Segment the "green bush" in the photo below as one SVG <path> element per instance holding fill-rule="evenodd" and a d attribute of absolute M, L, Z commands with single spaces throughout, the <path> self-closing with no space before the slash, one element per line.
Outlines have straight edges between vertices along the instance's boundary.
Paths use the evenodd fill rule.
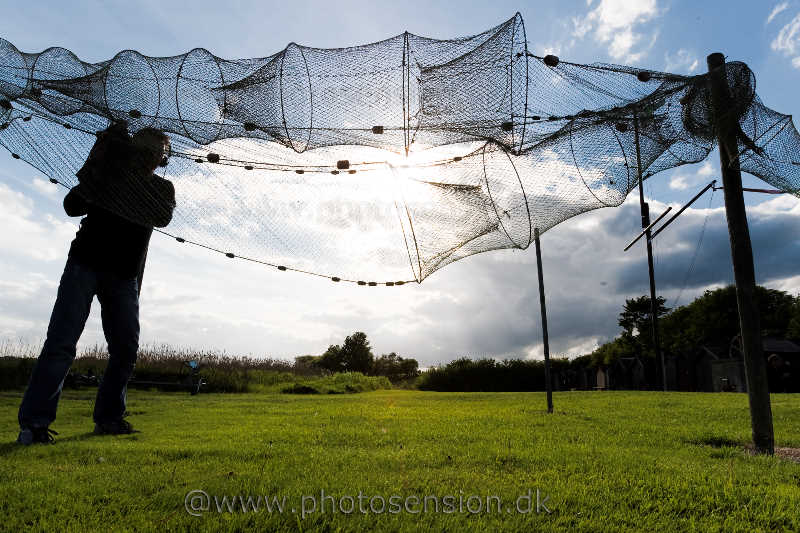
<path fill-rule="evenodd" d="M 434 367 L 422 373 L 416 383 L 418 388 L 424 390 L 463 392 L 494 392 L 541 391 L 545 389 L 544 362 L 539 360 L 529 360 L 511 359 L 498 361 L 486 358 L 474 360 L 467 358 L 460 358 L 440 367 Z M 570 363 L 565 359 L 551 359 L 551 369 L 554 371 L 568 368 Z"/>
<path fill-rule="evenodd" d="M 182 390 L 191 370 L 184 363 L 194 360 L 200 364 L 200 374 L 206 383 L 202 390 L 206 392 L 221 392 L 238 393 L 276 389 L 292 383 L 317 389 L 321 393 L 346 393 L 391 388 L 391 384 L 387 378 L 366 376 L 360 373 L 331 374 L 326 370 L 306 364 L 275 359 L 231 356 L 221 352 L 177 349 L 167 345 L 144 346 L 140 351 L 130 388 L 170 390 Z M 22 344 L 16 345 L 6 341 L 0 344 L 0 390 L 23 389 L 27 384 L 40 349 L 34 346 Z M 96 346 L 83 350 L 74 361 L 71 368 L 72 374 L 102 376 L 108 360 L 108 354 L 105 349 Z M 66 386 L 71 386 L 68 379 Z"/>
<path fill-rule="evenodd" d="M 32 372 L 36 359 L 34 358 L 26 358 L 6 356 L 0 358 L 0 390 L 18 389 L 26 386 Z"/>
<path fill-rule="evenodd" d="M 280 392 L 296 394 L 340 394 L 364 392 L 382 389 L 391 389 L 393 384 L 384 376 L 366 376 L 358 372 L 351 372 L 347 373 L 339 373 L 328 376 L 316 378 L 309 378 L 294 381 L 291 385 L 282 388 Z"/>

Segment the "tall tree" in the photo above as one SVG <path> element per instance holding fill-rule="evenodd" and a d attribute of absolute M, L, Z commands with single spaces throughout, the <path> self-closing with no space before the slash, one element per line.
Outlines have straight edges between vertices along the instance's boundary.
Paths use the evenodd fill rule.
<path fill-rule="evenodd" d="M 320 358 L 317 364 L 321 367 L 334 372 L 360 372 L 366 374 L 370 372 L 372 368 L 374 359 L 369 342 L 364 332 L 356 332 L 346 338 L 343 345 L 331 345 Z"/>
<path fill-rule="evenodd" d="M 642 354 L 650 352 L 653 348 L 653 344 L 651 334 L 651 310 L 650 297 L 645 295 L 637 298 L 626 299 L 623 309 L 619 316 L 618 323 L 623 329 L 622 337 L 632 344 L 639 346 L 639 350 Z M 668 313 L 670 309 L 665 306 L 666 300 L 660 296 L 656 298 L 657 307 L 657 316 L 660 317 Z"/>
<path fill-rule="evenodd" d="M 328 370 L 332 372 L 346 372 L 346 365 L 342 351 L 342 347 L 339 345 L 330 345 L 324 354 L 320 356 L 316 364 L 320 367 Z"/>
<path fill-rule="evenodd" d="M 661 318 L 662 344 L 666 354 L 688 354 L 704 346 L 721 350 L 727 350 L 735 336 L 739 334 L 739 327 L 735 286 L 730 286 L 708 291 L 689 304 L 672 310 L 665 308 L 665 299 L 658 297 L 658 313 Z M 592 355 L 592 361 L 608 364 L 620 357 L 652 353 L 652 340 L 650 336 L 650 301 L 648 295 L 637 298 L 627 299 L 617 321 L 623 332 L 619 337 L 599 347 Z M 783 291 L 757 286 L 755 293 L 761 319 L 761 328 L 764 335 L 800 339 L 800 296 L 793 296 Z"/>
<path fill-rule="evenodd" d="M 372 353 L 370 344 L 364 332 L 356 332 L 346 338 L 342 350 L 342 354 L 347 371 L 356 372 L 369 373 L 373 365 L 374 357 Z"/>
<path fill-rule="evenodd" d="M 726 287 L 706 292 L 691 303 L 672 312 L 664 319 L 664 329 L 665 348 L 672 353 L 687 353 L 702 345 L 723 349 L 727 349 L 734 337 L 739 334 L 739 327 L 735 286 L 731 285 Z M 780 337 L 792 337 L 793 333 L 791 325 L 795 316 L 800 317 L 800 299 L 782 291 L 756 286 L 755 296 L 761 321 L 762 334 Z"/>

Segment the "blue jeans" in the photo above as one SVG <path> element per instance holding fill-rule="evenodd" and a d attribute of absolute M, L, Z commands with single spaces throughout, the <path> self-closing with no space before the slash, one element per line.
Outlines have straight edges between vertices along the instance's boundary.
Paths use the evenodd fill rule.
<path fill-rule="evenodd" d="M 92 299 L 96 295 L 100 303 L 103 328 L 108 347 L 109 359 L 102 381 L 98 389 L 93 416 L 95 422 L 104 423 L 121 419 L 125 411 L 127 384 L 133 372 L 138 350 L 139 329 L 137 280 L 122 278 L 111 273 L 97 271 L 70 258 L 67 262 L 61 279 L 42 351 L 35 365 L 18 413 L 19 425 L 25 427 L 47 427 L 55 420 L 58 402 L 65 378 L 76 355 L 76 346 L 89 315 Z"/>

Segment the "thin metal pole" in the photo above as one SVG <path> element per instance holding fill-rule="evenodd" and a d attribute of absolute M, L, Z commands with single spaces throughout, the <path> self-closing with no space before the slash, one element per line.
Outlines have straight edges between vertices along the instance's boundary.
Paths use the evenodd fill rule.
<path fill-rule="evenodd" d="M 755 298 L 755 276 L 752 249 L 742 189 L 741 172 L 739 166 L 738 153 L 739 119 L 729 110 L 734 109 L 728 81 L 724 55 L 719 52 L 707 56 L 713 119 L 719 146 L 721 169 L 737 298 L 750 412 L 753 443 L 758 453 L 774 455 L 774 436 L 766 364 L 764 359 L 758 310 Z"/>
<path fill-rule="evenodd" d="M 534 236 L 538 275 L 539 294 L 542 322 L 543 341 L 545 368 L 545 378 L 547 405 L 547 413 L 553 413 L 552 388 L 550 362 L 548 329 L 544 286 L 543 281 L 543 273 L 541 255 L 541 248 L 538 228 L 534 228 Z"/>
<path fill-rule="evenodd" d="M 660 379 L 663 391 L 667 391 L 665 363 L 661 349 L 660 344 L 657 320 L 658 319 L 657 312 L 658 307 L 655 282 L 651 235 L 649 227 L 650 225 L 649 206 L 644 200 L 643 182 L 639 133 L 639 125 L 638 114 L 634 111 L 634 136 L 636 153 L 638 182 L 642 223 L 642 228 L 646 230 L 646 242 L 650 291 L 651 315 L 651 330 L 656 356 L 660 371 Z"/>

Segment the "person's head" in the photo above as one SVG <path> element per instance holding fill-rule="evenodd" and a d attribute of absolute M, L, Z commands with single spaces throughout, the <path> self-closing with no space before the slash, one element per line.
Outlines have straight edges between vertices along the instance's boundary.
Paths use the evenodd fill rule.
<path fill-rule="evenodd" d="M 151 173 L 169 157 L 170 151 L 170 138 L 162 131 L 155 128 L 143 128 L 135 133 L 132 138 L 133 145 L 136 149 L 137 164 L 140 164 L 143 169 Z"/>

